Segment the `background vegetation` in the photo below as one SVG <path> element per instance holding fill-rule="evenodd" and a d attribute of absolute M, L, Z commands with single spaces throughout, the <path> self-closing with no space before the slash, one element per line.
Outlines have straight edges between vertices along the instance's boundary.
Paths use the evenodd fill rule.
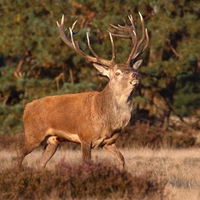
<path fill-rule="evenodd" d="M 2 0 L 0 3 L 0 15 L 1 19 L 0 26 L 1 31 L 0 46 L 0 134 L 9 134 L 13 135 L 23 129 L 22 116 L 25 104 L 33 100 L 48 95 L 81 92 L 94 89 L 101 90 L 105 85 L 106 81 L 98 76 L 97 72 L 93 69 L 92 65 L 69 49 L 58 37 L 58 32 L 55 21 L 60 21 L 62 13 L 65 15 L 65 24 L 67 28 L 78 18 L 77 30 L 79 33 L 76 37 L 81 43 L 82 48 L 89 53 L 85 41 L 85 31 L 91 32 L 91 43 L 101 57 L 106 58 L 110 58 L 110 44 L 107 32 L 109 23 L 118 24 L 122 24 L 121 18 L 126 18 L 128 14 L 132 14 L 138 22 L 138 10 L 142 13 L 149 31 L 150 39 L 149 47 L 143 56 L 143 65 L 139 71 L 142 76 L 141 83 L 137 89 L 135 103 L 136 117 L 150 120 L 148 122 L 165 128 L 169 128 L 169 116 L 174 115 L 178 116 L 182 120 L 187 116 L 194 116 L 199 117 L 200 99 L 200 80 L 199 76 L 200 70 L 200 37 L 199 33 L 200 5 L 199 1 L 179 0 L 180 1 L 168 0 L 159 1 L 153 0 L 149 1 L 145 0 L 135 1 L 129 0 L 125 2 L 120 0 L 112 1 L 108 1 L 76 0 L 62 1 L 58 0 L 46 1 Z M 124 62 L 129 54 L 130 48 L 128 43 L 120 39 L 115 39 L 118 62 Z"/>

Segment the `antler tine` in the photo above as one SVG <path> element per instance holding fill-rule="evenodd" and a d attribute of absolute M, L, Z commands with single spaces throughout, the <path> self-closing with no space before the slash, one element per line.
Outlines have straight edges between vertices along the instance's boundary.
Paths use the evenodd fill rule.
<path fill-rule="evenodd" d="M 76 49 L 76 46 L 74 41 L 72 28 L 69 27 L 70 35 L 71 41 L 74 49 Z"/>
<path fill-rule="evenodd" d="M 144 45 L 143 51 L 145 51 L 148 46 L 149 40 L 148 32 L 147 28 L 145 28 L 146 42 L 145 47 Z"/>
<path fill-rule="evenodd" d="M 132 15 L 128 15 L 128 18 L 131 24 L 130 31 L 130 36 L 132 40 L 132 44 L 133 46 L 130 54 L 126 63 L 127 63 L 129 64 L 131 60 L 133 55 L 137 48 L 137 38 L 136 29 L 133 19 Z"/>
<path fill-rule="evenodd" d="M 130 39 L 130 36 L 129 35 L 125 35 L 113 33 L 110 32 L 112 35 L 113 36 L 120 38 Z"/>
<path fill-rule="evenodd" d="M 146 29 L 144 24 L 144 20 L 140 12 L 139 11 L 140 21 L 141 19 L 142 31 L 142 37 L 138 42 L 137 40 L 137 36 L 135 31 L 135 27 L 133 19 L 131 15 L 127 16 L 129 17 L 129 20 L 134 28 L 133 33 L 134 37 L 131 37 L 135 39 L 131 41 L 134 43 L 133 44 L 133 48 L 126 63 L 130 63 L 132 61 L 130 60 L 135 60 L 138 56 L 142 54 L 147 47 L 148 45 L 149 40 L 148 33 L 147 29 Z M 145 38 L 146 40 L 146 42 L 144 46 L 140 51 L 139 49 L 140 45 L 144 42 Z"/>
<path fill-rule="evenodd" d="M 98 57 L 98 56 L 92 48 L 90 44 L 89 33 L 90 32 L 86 32 L 87 43 L 90 50 L 92 54 L 96 57 Z"/>
<path fill-rule="evenodd" d="M 122 31 L 123 29 L 123 27 L 119 25 L 118 26 L 112 25 L 114 24 L 109 24 L 110 26 L 117 30 L 118 30 Z"/>
<path fill-rule="evenodd" d="M 130 54 L 127 61 L 125 62 L 128 64 L 129 64 L 131 60 L 133 55 L 137 48 L 137 41 L 136 43 L 137 39 L 137 35 L 135 31 L 133 30 L 131 35 L 132 37 L 131 36 L 132 40 L 133 46 Z"/>
<path fill-rule="evenodd" d="M 78 20 L 76 20 L 72 25 L 71 29 L 73 30 Z"/>
<path fill-rule="evenodd" d="M 106 60 L 101 58 L 95 53 L 90 44 L 89 33 L 86 33 L 87 41 L 88 46 L 93 56 L 91 56 L 87 54 L 81 49 L 79 44 L 77 40 L 76 42 L 74 39 L 74 33 L 73 31 L 77 22 L 77 20 L 73 23 L 71 27 L 69 27 L 69 32 L 67 35 L 65 34 L 64 25 L 64 14 L 61 19 L 61 23 L 57 22 L 58 30 L 59 28 L 60 37 L 66 45 L 73 49 L 80 55 L 88 59 L 90 62 L 97 63 L 104 65 L 108 67 L 113 67 L 115 64 L 115 60 L 114 43 L 112 37 L 113 36 L 110 36 L 112 48 L 112 59 L 110 60 Z"/>
<path fill-rule="evenodd" d="M 115 48 L 113 39 L 112 34 L 108 31 L 109 34 L 112 47 L 112 57 L 111 61 L 114 65 L 116 56 L 115 52 Z"/>
<path fill-rule="evenodd" d="M 131 59 L 134 60 L 138 57 L 144 52 L 148 45 L 149 41 L 148 32 L 146 28 L 145 30 L 145 34 L 146 42 L 143 48 L 135 54 L 135 56 Z"/>

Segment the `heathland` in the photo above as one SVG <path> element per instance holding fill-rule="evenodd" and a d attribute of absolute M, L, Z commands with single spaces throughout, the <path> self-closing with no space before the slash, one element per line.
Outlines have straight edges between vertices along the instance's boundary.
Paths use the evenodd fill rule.
<path fill-rule="evenodd" d="M 200 161 L 199 136 L 197 131 L 190 132 L 189 135 L 182 132 L 173 133 L 174 138 L 172 140 L 172 135 L 163 137 L 156 141 L 157 135 L 153 140 L 152 131 L 157 131 L 151 127 L 147 132 L 147 126 L 141 124 L 137 124 L 132 132 L 132 137 L 127 138 L 127 147 L 124 146 L 123 137 L 118 143 L 126 161 L 126 167 L 124 171 L 119 170 L 117 164 L 113 158 L 101 149 L 94 149 L 92 152 L 92 162 L 88 164 L 83 164 L 81 156 L 80 145 L 64 143 L 58 150 L 50 162 L 49 162 L 45 171 L 37 171 L 35 167 L 35 163 L 37 159 L 42 152 L 42 147 L 28 155 L 24 161 L 24 169 L 19 171 L 16 167 L 17 160 L 16 147 L 20 136 L 1 136 L 0 153 L 0 160 L 1 164 L 0 175 L 0 195 L 1 199 L 79 199 L 147 199 L 196 200 L 200 198 L 200 171 L 199 173 Z M 151 142 L 149 143 L 138 139 L 138 129 L 142 131 L 147 140 L 150 140 L 147 135 L 151 132 Z M 167 135 L 166 131 L 163 135 Z"/>

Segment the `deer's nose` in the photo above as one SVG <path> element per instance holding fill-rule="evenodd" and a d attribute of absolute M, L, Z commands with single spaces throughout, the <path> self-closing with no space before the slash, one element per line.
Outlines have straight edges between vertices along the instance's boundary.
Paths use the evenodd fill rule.
<path fill-rule="evenodd" d="M 132 74 L 132 78 L 136 79 L 140 79 L 141 76 L 139 76 L 141 75 L 135 72 Z"/>

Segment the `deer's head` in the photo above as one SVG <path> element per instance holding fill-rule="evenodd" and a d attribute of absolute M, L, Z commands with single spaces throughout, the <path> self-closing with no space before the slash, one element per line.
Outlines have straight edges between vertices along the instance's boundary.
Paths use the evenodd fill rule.
<path fill-rule="evenodd" d="M 73 30 L 77 22 L 76 20 L 73 24 L 69 29 L 69 33 L 65 35 L 64 22 L 64 16 L 62 17 L 61 24 L 57 23 L 59 30 L 61 39 L 71 48 L 75 50 L 78 54 L 84 57 L 93 63 L 93 65 L 102 75 L 107 76 L 110 80 L 109 85 L 114 85 L 115 88 L 120 90 L 126 90 L 130 91 L 139 83 L 140 75 L 136 72 L 140 65 L 141 65 L 142 61 L 137 59 L 143 52 L 147 48 L 149 40 L 148 35 L 147 29 L 145 27 L 143 18 L 141 14 L 139 13 L 141 21 L 142 27 L 142 36 L 140 40 L 138 40 L 136 32 L 136 27 L 132 15 L 128 15 L 128 22 L 124 20 L 124 26 L 119 25 L 117 26 L 110 24 L 112 28 L 120 32 L 120 35 L 113 32 L 108 31 L 110 37 L 112 48 L 112 56 L 111 60 L 106 60 L 101 58 L 95 53 L 90 44 L 89 33 L 86 33 L 88 46 L 92 54 L 92 56 L 85 53 L 80 47 L 79 42 L 74 40 L 74 34 Z M 113 40 L 113 35 L 114 37 L 125 38 L 130 39 L 132 43 L 132 48 L 129 56 L 126 62 L 118 64 L 116 62 L 116 57 L 115 48 Z M 145 44 L 142 47 L 142 43 L 146 40 Z"/>

